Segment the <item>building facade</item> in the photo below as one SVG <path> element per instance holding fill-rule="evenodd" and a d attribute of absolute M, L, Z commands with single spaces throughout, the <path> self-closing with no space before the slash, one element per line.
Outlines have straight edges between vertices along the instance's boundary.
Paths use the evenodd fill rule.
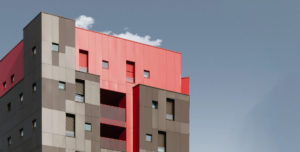
<path fill-rule="evenodd" d="M 5 57 L 0 60 L 0 81 L 1 85 L 0 96 L 0 151 L 27 152 L 117 152 L 121 151 L 136 152 L 189 152 L 189 109 L 190 105 L 189 88 L 189 77 L 181 77 L 181 53 L 139 43 L 93 31 L 75 27 L 75 20 L 40 12 L 23 30 L 23 40 L 16 45 Z"/>

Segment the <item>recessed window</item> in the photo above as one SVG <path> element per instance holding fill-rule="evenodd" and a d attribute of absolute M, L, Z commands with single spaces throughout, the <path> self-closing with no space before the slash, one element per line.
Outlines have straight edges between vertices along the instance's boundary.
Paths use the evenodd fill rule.
<path fill-rule="evenodd" d="M 12 76 L 11 74 L 11 83 L 14 83 L 15 79 L 14 73 Z"/>
<path fill-rule="evenodd" d="M 19 98 L 19 102 L 23 102 L 24 98 L 23 93 L 20 93 Z"/>
<path fill-rule="evenodd" d="M 174 99 L 167 98 L 166 109 L 166 119 L 170 120 L 174 120 L 174 114 L 175 108 L 174 103 Z"/>
<path fill-rule="evenodd" d="M 7 106 L 7 112 L 10 112 L 11 110 L 11 103 L 8 103 Z"/>
<path fill-rule="evenodd" d="M 158 102 L 156 101 L 152 101 L 152 108 L 154 109 L 158 109 Z"/>
<path fill-rule="evenodd" d="M 6 81 L 4 81 L 2 85 L 2 90 L 5 90 L 7 86 L 6 83 Z"/>
<path fill-rule="evenodd" d="M 32 128 L 37 128 L 37 120 L 35 118 L 32 122 Z"/>
<path fill-rule="evenodd" d="M 152 142 L 152 135 L 150 134 L 146 134 L 145 141 L 150 142 Z"/>
<path fill-rule="evenodd" d="M 37 49 L 38 48 L 34 47 L 32 49 L 32 54 L 34 57 L 37 53 Z"/>
<path fill-rule="evenodd" d="M 35 82 L 32 86 L 32 91 L 34 94 L 37 90 L 37 86 Z"/>
<path fill-rule="evenodd" d="M 12 137 L 10 135 L 7 139 L 8 146 L 9 145 L 13 144 L 12 143 Z"/>
<path fill-rule="evenodd" d="M 52 43 L 52 51 L 58 52 L 59 50 L 59 44 L 55 43 Z"/>
<path fill-rule="evenodd" d="M 150 71 L 146 70 L 144 70 L 144 77 L 146 78 L 150 78 Z"/>
<path fill-rule="evenodd" d="M 102 62 L 102 68 L 104 69 L 108 69 L 109 67 L 109 62 L 104 60 Z"/>
<path fill-rule="evenodd" d="M 75 97 L 75 101 L 80 102 L 84 102 L 85 100 L 85 82 L 84 80 L 76 79 L 76 90 Z"/>
<path fill-rule="evenodd" d="M 25 136 L 24 135 L 24 129 L 22 127 L 19 131 L 20 138 L 21 137 Z"/>
<path fill-rule="evenodd" d="M 58 86 L 59 89 L 61 90 L 65 90 L 65 82 L 59 81 Z"/>
<path fill-rule="evenodd" d="M 80 50 L 79 53 L 79 71 L 84 72 L 88 72 L 88 51 Z"/>
<path fill-rule="evenodd" d="M 126 61 L 126 81 L 132 83 L 136 82 L 135 81 L 135 63 L 130 61 Z"/>
<path fill-rule="evenodd" d="M 91 123 L 85 123 L 85 131 L 92 131 L 92 127 Z"/>
<path fill-rule="evenodd" d="M 71 114 L 68 114 L 67 112 L 66 117 L 66 136 L 73 137 L 75 137 L 75 115 Z"/>
<path fill-rule="evenodd" d="M 158 147 L 157 148 L 158 152 L 165 152 L 166 150 L 166 133 L 161 131 L 158 131 Z"/>

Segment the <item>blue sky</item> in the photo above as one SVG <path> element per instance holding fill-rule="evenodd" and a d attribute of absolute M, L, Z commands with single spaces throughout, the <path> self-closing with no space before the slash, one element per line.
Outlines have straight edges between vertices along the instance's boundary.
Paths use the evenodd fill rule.
<path fill-rule="evenodd" d="M 161 47 L 182 52 L 182 75 L 191 77 L 191 131 L 190 146 L 191 152 L 291 152 L 300 151 L 300 109 L 300 72 L 299 68 L 300 62 L 300 19 L 300 1 L 294 0 L 197 0 L 169 0 L 161 1 L 155 0 L 149 1 L 143 0 L 121 1 L 114 0 L 106 1 L 67 1 L 55 0 L 44 2 L 36 0 L 20 1 L 0 1 L 0 16 L 1 20 L 0 53 L 9 50 L 22 39 L 22 29 L 38 12 L 43 11 L 75 19 L 82 14 L 93 17 L 95 22 L 91 30 L 100 31 L 112 31 L 119 34 L 127 31 L 142 36 L 149 35 L 153 40 L 162 39 Z"/>

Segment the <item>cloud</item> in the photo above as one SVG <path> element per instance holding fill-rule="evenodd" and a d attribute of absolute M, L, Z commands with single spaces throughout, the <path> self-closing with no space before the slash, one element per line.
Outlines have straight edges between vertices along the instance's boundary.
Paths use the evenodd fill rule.
<path fill-rule="evenodd" d="M 92 28 L 92 27 L 95 22 L 93 18 L 92 17 L 84 16 L 86 15 L 81 15 L 77 18 L 76 19 L 76 27 L 85 28 L 83 29 L 88 29 Z"/>
<path fill-rule="evenodd" d="M 162 40 L 160 39 L 151 40 L 151 36 L 147 35 L 143 36 L 137 35 L 139 34 L 134 34 L 130 32 L 126 31 L 125 33 L 122 33 L 118 34 L 114 33 L 111 35 L 126 39 L 142 43 L 154 46 L 160 46 L 162 42 Z"/>

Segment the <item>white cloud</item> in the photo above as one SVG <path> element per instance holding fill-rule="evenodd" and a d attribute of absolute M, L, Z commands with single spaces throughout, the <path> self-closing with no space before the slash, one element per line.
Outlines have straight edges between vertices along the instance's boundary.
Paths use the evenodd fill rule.
<path fill-rule="evenodd" d="M 100 33 L 108 34 L 108 35 L 112 33 L 112 31 L 104 31 Z"/>
<path fill-rule="evenodd" d="M 119 34 L 113 33 L 112 35 L 122 38 L 138 42 L 154 46 L 160 46 L 162 42 L 162 40 L 161 39 L 151 40 L 151 36 L 147 35 L 143 36 L 137 35 L 139 34 L 134 34 L 130 32 L 126 31 L 125 33 L 121 33 Z"/>
<path fill-rule="evenodd" d="M 88 29 L 92 28 L 92 27 L 95 22 L 93 18 L 92 17 L 84 16 L 86 15 L 81 15 L 77 18 L 76 19 L 76 27 L 85 28 L 83 29 Z"/>

